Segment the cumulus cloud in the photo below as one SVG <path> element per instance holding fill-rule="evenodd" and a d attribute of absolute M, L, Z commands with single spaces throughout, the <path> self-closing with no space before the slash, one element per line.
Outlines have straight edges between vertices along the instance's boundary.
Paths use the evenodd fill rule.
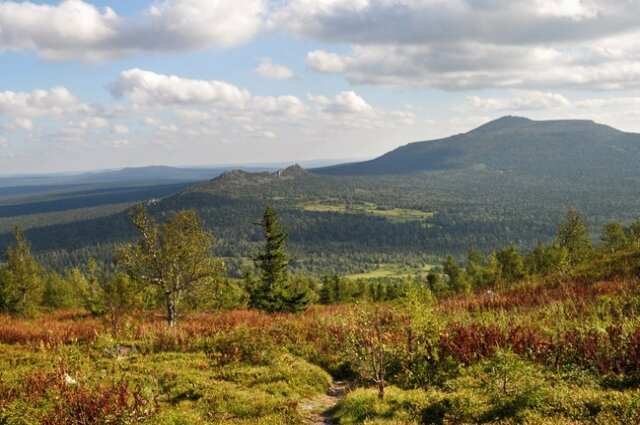
<path fill-rule="evenodd" d="M 88 105 L 83 103 L 67 89 L 63 87 L 55 87 L 49 90 L 35 90 L 31 92 L 16 92 L 10 91 L 0 92 L 0 116 L 15 116 L 24 118 L 29 117 L 60 115 L 82 112 L 87 112 L 91 109 Z"/>
<path fill-rule="evenodd" d="M 123 125 L 116 125 L 114 126 L 113 127 L 113 132 L 117 135 L 126 135 L 130 133 L 130 132 L 129 128 Z"/>
<path fill-rule="evenodd" d="M 262 58 L 258 67 L 254 71 L 255 74 L 261 77 L 266 79 L 281 80 L 290 80 L 296 77 L 295 73 L 287 67 L 279 64 L 274 63 L 271 59 L 267 58 Z"/>
<path fill-rule="evenodd" d="M 154 105 L 162 105 L 222 102 L 232 104 L 241 104 L 250 98 L 250 93 L 231 84 L 225 82 L 213 80 L 198 80 L 160 74 L 135 68 L 122 72 L 117 80 L 108 86 L 111 93 L 118 98 L 127 98 L 141 104 Z"/>
<path fill-rule="evenodd" d="M 292 32 L 328 41 L 358 44 L 416 44 L 470 41 L 497 44 L 527 44 L 566 41 L 589 40 L 637 29 L 637 18 L 640 8 L 638 2 L 623 0 L 494 0 L 488 1 L 464 0 L 291 0 L 272 14 L 270 22 L 274 27 L 285 28 Z"/>
<path fill-rule="evenodd" d="M 33 123 L 31 119 L 27 118 L 15 118 L 12 122 L 4 125 L 4 128 L 9 131 L 17 131 L 32 132 L 35 128 Z"/>
<path fill-rule="evenodd" d="M 319 72 L 326 73 L 338 73 L 344 71 L 346 67 L 345 61 L 339 54 L 331 53 L 321 50 L 316 50 L 308 53 L 305 62 L 308 67 Z"/>
<path fill-rule="evenodd" d="M 287 28 L 291 32 L 326 41 L 348 43 L 351 51 L 339 53 L 323 50 L 309 51 L 305 61 L 307 67 L 318 72 L 343 74 L 351 83 L 397 86 L 421 86 L 452 90 L 498 87 L 547 89 L 553 87 L 582 87 L 603 90 L 620 90 L 640 87 L 640 31 L 637 25 L 640 8 L 640 2 L 621 0 L 502 0 L 482 1 L 460 0 L 443 1 L 439 0 L 292 0 L 272 15 L 271 25 Z"/>
<path fill-rule="evenodd" d="M 568 115 L 575 114 L 582 116 L 586 113 L 594 116 L 599 112 L 608 111 L 622 116 L 630 112 L 635 116 L 640 116 L 640 97 L 636 96 L 614 97 L 595 97 L 576 100 L 559 93 L 534 91 L 514 91 L 502 97 L 483 97 L 475 95 L 467 97 L 465 101 L 453 105 L 452 110 L 456 113 L 467 113 L 471 111 L 482 112 L 497 112 L 504 113 L 524 111 L 549 111 L 562 114 L 568 113 Z"/>
<path fill-rule="evenodd" d="M 255 96 L 249 91 L 224 81 L 191 79 L 177 76 L 171 76 L 140 69 L 130 69 L 122 72 L 117 80 L 107 86 L 114 96 L 121 99 L 128 99 L 144 107 L 155 108 L 174 106 L 185 106 L 177 113 L 189 121 L 211 118 L 206 112 L 187 107 L 197 105 L 213 107 L 221 112 L 246 110 L 267 114 L 288 116 L 305 113 L 306 107 L 299 98 L 289 95 L 276 97 L 268 96 Z M 145 119 L 147 124 L 153 124 L 154 119 Z"/>
<path fill-rule="evenodd" d="M 361 97 L 352 91 L 346 91 L 337 95 L 334 99 L 330 99 L 324 96 L 310 96 L 310 100 L 321 106 L 322 111 L 331 114 L 339 115 L 346 114 L 368 114 L 373 112 L 373 108 Z"/>
<path fill-rule="evenodd" d="M 325 73 L 342 73 L 351 83 L 396 86 L 421 86 L 452 90 L 464 90 L 490 87 L 503 88 L 525 88 L 582 87 L 600 90 L 613 90 L 640 88 L 640 47 L 633 47 L 627 50 L 612 51 L 603 46 L 597 47 L 578 46 L 570 47 L 526 46 L 503 46 L 466 43 L 461 44 L 427 45 L 355 45 L 348 54 L 337 55 L 323 51 L 309 52 L 306 62 L 311 69 Z"/>
<path fill-rule="evenodd" d="M 111 150 L 113 149 L 118 150 L 130 148 L 134 145 L 128 140 L 124 139 L 106 139 L 99 142 L 101 143 L 99 144 Z"/>
<path fill-rule="evenodd" d="M 307 109 L 305 104 L 297 97 L 289 95 L 276 97 L 266 96 L 268 97 L 258 96 L 254 97 L 252 102 L 256 109 L 267 114 L 281 114 L 290 116 L 303 114 Z"/>
<path fill-rule="evenodd" d="M 64 0 L 56 5 L 10 1 L 0 2 L 0 51 L 32 49 L 45 58 L 57 60 L 76 58 L 88 61 L 100 61 L 127 56 L 137 52 L 180 51 L 208 47 L 229 47 L 248 41 L 261 30 L 267 0 L 165 0 L 153 3 L 138 19 L 128 19 L 120 16 L 110 7 L 101 9 L 83 0 Z"/>
<path fill-rule="evenodd" d="M 529 91 L 510 98 L 485 98 L 477 96 L 469 96 L 465 102 L 456 109 L 461 110 L 499 111 L 521 111 L 544 110 L 568 106 L 572 103 L 563 95 L 556 93 L 533 91 Z"/>
<path fill-rule="evenodd" d="M 8 146 L 8 140 L 5 138 L 1 138 L 0 136 L 0 149 L 6 149 Z"/>
<path fill-rule="evenodd" d="M 363 129 L 382 128 L 391 128 L 406 125 L 411 125 L 415 123 L 416 118 L 415 114 L 409 111 L 391 111 L 375 108 L 359 95 L 353 91 L 345 91 L 338 94 L 333 98 L 329 98 L 321 95 L 309 95 L 310 102 L 315 106 L 316 110 L 328 118 L 324 121 L 330 126 L 335 126 L 347 128 L 359 128 Z"/>
<path fill-rule="evenodd" d="M 135 103 L 133 109 L 142 114 L 140 121 L 154 133 L 158 143 L 173 144 L 177 136 L 199 139 L 215 137 L 216 140 L 241 140 L 247 137 L 254 139 L 279 139 L 281 134 L 290 135 L 304 130 L 313 134 L 330 129 L 334 132 L 357 129 L 363 130 L 399 128 L 414 125 L 417 119 L 413 112 L 404 110 L 390 110 L 374 107 L 354 91 L 344 91 L 332 97 L 309 94 L 307 101 L 291 95 L 275 96 L 258 96 L 247 90 L 224 81 L 192 79 L 178 76 L 171 76 L 140 69 L 130 69 L 122 72 L 116 80 L 108 86 L 114 96 Z"/>

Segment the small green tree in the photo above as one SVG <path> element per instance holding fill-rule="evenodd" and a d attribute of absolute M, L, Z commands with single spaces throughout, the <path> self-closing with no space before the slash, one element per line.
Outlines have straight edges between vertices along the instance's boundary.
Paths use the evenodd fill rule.
<path fill-rule="evenodd" d="M 605 225 L 602 229 L 600 238 L 604 243 L 603 247 L 606 251 L 615 252 L 625 249 L 631 245 L 631 238 L 629 237 L 631 232 L 627 232 L 621 224 L 616 222 L 612 222 Z"/>
<path fill-rule="evenodd" d="M 87 264 L 87 272 L 86 276 L 79 271 L 75 272 L 75 277 L 81 283 L 84 279 L 85 289 L 83 292 L 83 302 L 85 309 L 95 316 L 100 316 L 106 313 L 104 289 L 102 285 L 103 274 L 104 274 L 102 269 L 95 259 L 90 258 Z"/>
<path fill-rule="evenodd" d="M 331 277 L 327 274 L 325 274 L 322 279 L 321 284 L 319 295 L 319 302 L 325 305 L 334 304 L 336 299 L 335 292 L 334 287 L 333 289 L 332 281 Z"/>
<path fill-rule="evenodd" d="M 639 216 L 636 220 L 631 223 L 628 227 L 628 235 L 630 242 L 635 248 L 639 248 L 640 246 L 640 218 Z"/>
<path fill-rule="evenodd" d="M 470 291 L 470 286 L 469 281 L 466 276 L 464 271 L 452 255 L 448 255 L 442 265 L 443 270 L 444 274 L 448 276 L 448 284 L 451 290 L 462 293 Z"/>
<path fill-rule="evenodd" d="M 43 291 L 42 268 L 32 255 L 30 245 L 21 229 L 16 228 L 14 232 L 15 245 L 6 250 L 6 265 L 0 276 L 0 302 L 4 310 L 10 313 L 27 317 L 33 316 L 38 310 L 42 302 Z"/>
<path fill-rule="evenodd" d="M 67 309 L 79 307 L 81 306 L 81 302 L 74 287 L 72 282 L 68 280 L 63 276 L 56 272 L 51 272 L 46 274 L 44 281 L 43 306 L 52 309 Z"/>
<path fill-rule="evenodd" d="M 120 247 L 117 251 L 117 262 L 133 280 L 156 287 L 165 304 L 167 324 L 172 328 L 176 325 L 178 310 L 182 297 L 204 281 L 214 281 L 222 278 L 225 264 L 218 258 L 211 256 L 212 238 L 204 229 L 202 221 L 193 210 L 181 210 L 172 218 L 161 225 L 150 217 L 145 207 L 139 206 L 130 210 L 130 216 L 134 225 L 141 234 L 137 242 Z"/>
<path fill-rule="evenodd" d="M 102 291 L 104 295 L 104 300 L 103 304 L 114 335 L 118 333 L 122 319 L 142 304 L 142 295 L 138 284 L 130 279 L 128 275 L 122 272 L 115 273 L 104 273 L 101 283 Z"/>
<path fill-rule="evenodd" d="M 501 276 L 501 280 L 506 283 L 510 283 L 522 279 L 525 275 L 525 270 L 523 258 L 515 246 L 509 246 L 495 252 L 495 256 L 500 266 Z"/>
<path fill-rule="evenodd" d="M 277 215 L 271 207 L 266 207 L 262 220 L 258 224 L 263 228 L 265 242 L 263 247 L 254 260 L 259 272 L 259 282 L 251 289 L 250 298 L 251 307 L 273 312 L 280 311 L 299 312 L 307 308 L 310 301 L 310 295 L 306 289 L 292 284 L 289 271 L 289 258 L 285 250 L 285 243 L 288 233 L 279 223 Z"/>
<path fill-rule="evenodd" d="M 560 249 L 566 249 L 568 266 L 573 267 L 591 258 L 593 253 L 593 248 L 584 217 L 573 208 L 568 208 L 566 221 L 561 221 L 558 225 L 556 244 Z"/>
<path fill-rule="evenodd" d="M 348 337 L 343 349 L 351 367 L 362 380 L 375 383 L 378 389 L 378 397 L 383 400 L 385 393 L 386 381 L 390 366 L 397 357 L 400 349 L 396 341 L 399 331 L 401 322 L 407 322 L 408 318 L 395 312 L 389 308 L 377 305 L 373 308 L 357 307 L 353 309 Z"/>
<path fill-rule="evenodd" d="M 484 278 L 484 260 L 483 256 L 480 252 L 475 249 L 470 249 L 467 256 L 466 269 L 467 277 L 470 283 L 474 288 L 478 288 L 486 286 L 486 282 Z"/>

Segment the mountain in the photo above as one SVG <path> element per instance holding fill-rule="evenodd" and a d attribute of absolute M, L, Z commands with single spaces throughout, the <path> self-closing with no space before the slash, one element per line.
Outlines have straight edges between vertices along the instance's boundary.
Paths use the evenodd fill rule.
<path fill-rule="evenodd" d="M 584 120 L 534 121 L 526 118 L 507 116 L 488 123 L 466 133 L 436 140 L 411 143 L 396 149 L 378 158 L 368 161 L 326 167 L 312 170 L 316 173 L 334 175 L 369 175 L 402 174 L 426 171 L 468 169 L 490 169 L 543 176 L 576 177 L 617 174 L 629 172 L 637 174 L 640 162 L 640 134 L 626 133 L 607 126 Z"/>
<path fill-rule="evenodd" d="M 152 187 L 147 183 L 130 184 L 152 174 L 179 178 L 181 172 L 162 168 L 128 169 L 107 177 L 128 176 L 122 181 L 107 187 L 54 188 L 42 194 L 3 195 L 0 187 L 0 247 L 10 243 L 14 226 L 23 226 L 39 259 L 60 268 L 80 263 L 91 257 L 110 262 L 114 245 L 135 238 L 135 231 L 123 210 L 134 203 L 148 201 L 150 213 L 162 221 L 180 209 L 193 208 L 200 214 L 215 239 L 215 254 L 223 256 L 233 276 L 241 276 L 249 258 L 254 256 L 264 235 L 256 224 L 267 205 L 275 209 L 289 232 L 288 242 L 296 270 L 322 274 L 326 272 L 357 273 L 395 264 L 405 264 L 417 270 L 449 253 L 462 256 L 473 247 L 485 252 L 512 244 L 524 249 L 552 240 L 568 207 L 574 207 L 586 215 L 593 239 L 597 241 L 600 226 L 613 220 L 627 222 L 636 218 L 640 213 L 640 136 L 587 121 L 536 121 L 508 116 L 488 123 L 469 132 L 434 141 L 411 143 L 374 160 L 306 170 L 296 165 L 278 170 L 231 170 L 209 175 L 199 183 L 175 181 Z"/>

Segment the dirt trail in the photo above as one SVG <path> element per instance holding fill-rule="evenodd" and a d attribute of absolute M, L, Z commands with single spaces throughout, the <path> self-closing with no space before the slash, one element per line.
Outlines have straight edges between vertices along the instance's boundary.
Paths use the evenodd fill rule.
<path fill-rule="evenodd" d="M 333 407 L 347 394 L 349 386 L 346 381 L 337 381 L 333 382 L 329 391 L 326 395 L 301 403 L 301 407 L 303 415 L 307 419 L 307 423 L 311 425 L 334 425 L 336 424 L 326 411 Z"/>

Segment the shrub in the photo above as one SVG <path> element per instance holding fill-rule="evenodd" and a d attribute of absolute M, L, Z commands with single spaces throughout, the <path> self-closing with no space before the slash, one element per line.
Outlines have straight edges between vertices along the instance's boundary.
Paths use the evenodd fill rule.
<path fill-rule="evenodd" d="M 125 379 L 110 385 L 102 385 L 91 389 L 86 387 L 74 387 L 62 389 L 55 405 L 45 413 L 42 419 L 42 425 L 80 424 L 84 425 L 99 424 L 103 425 L 114 424 L 135 424 L 143 422 L 155 412 L 156 406 L 153 400 L 149 400 L 144 397 L 140 385 L 131 390 Z"/>
<path fill-rule="evenodd" d="M 252 364 L 261 364 L 265 362 L 269 353 L 273 350 L 273 345 L 269 340 L 268 336 L 261 330 L 244 326 L 239 326 L 227 332 L 221 332 L 208 339 L 205 343 L 205 352 L 207 356 L 215 365 L 222 366 L 236 362 L 240 362 Z"/>

